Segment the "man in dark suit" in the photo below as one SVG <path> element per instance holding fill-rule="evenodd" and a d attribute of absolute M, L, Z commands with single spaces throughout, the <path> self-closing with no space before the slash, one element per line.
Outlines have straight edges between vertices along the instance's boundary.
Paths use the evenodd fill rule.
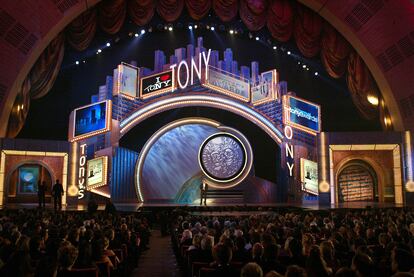
<path fill-rule="evenodd" d="M 41 207 L 45 208 L 45 197 L 46 187 L 46 183 L 45 181 L 41 182 L 39 179 L 38 184 L 38 198 L 39 208 L 41 208 Z"/>
<path fill-rule="evenodd" d="M 52 189 L 52 193 L 54 198 L 54 208 L 56 212 L 57 210 L 57 209 L 61 210 L 62 208 L 62 196 L 64 193 L 64 192 L 62 184 L 60 184 L 58 178 Z"/>
<path fill-rule="evenodd" d="M 200 204 L 201 206 L 204 198 L 204 205 L 208 205 L 206 203 L 207 198 L 208 184 L 206 182 L 202 181 L 200 185 Z"/>

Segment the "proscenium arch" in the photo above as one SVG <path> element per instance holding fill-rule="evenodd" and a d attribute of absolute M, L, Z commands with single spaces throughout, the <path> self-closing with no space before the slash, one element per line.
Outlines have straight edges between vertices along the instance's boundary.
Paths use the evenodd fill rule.
<path fill-rule="evenodd" d="M 253 122 L 262 129 L 279 145 L 282 143 L 283 135 L 269 119 L 247 106 L 226 98 L 215 95 L 207 95 L 204 94 L 200 95 L 168 96 L 153 102 L 146 104 L 120 122 L 120 137 L 121 137 L 136 125 L 148 118 L 161 112 L 172 109 L 191 106 L 204 106 L 227 110 L 228 111 L 243 117 Z"/>
<path fill-rule="evenodd" d="M 350 43 L 366 63 L 375 79 L 392 117 L 392 122 L 395 130 L 400 131 L 404 129 L 404 126 L 400 111 L 396 101 L 396 92 L 393 92 L 389 82 L 375 60 L 375 57 L 371 54 L 366 46 L 343 20 L 331 12 L 325 7 L 328 0 L 297 0 L 302 4 L 310 8 L 320 15 L 339 31 Z M 27 75 L 41 53 L 58 34 L 63 31 L 70 22 L 85 11 L 93 7 L 102 0 L 86 0 L 80 2 L 69 9 L 58 19 L 54 26 L 49 29 L 43 31 L 44 34 L 34 46 L 31 52 L 23 58 L 18 58 L 24 60 L 19 68 L 17 73 L 9 77 L 11 80 L 5 95 L 6 99 L 2 108 L 0 115 L 0 137 L 5 137 L 9 118 L 17 93 L 17 89 L 21 86 L 24 79 Z M 2 67 L 9 67 L 9 64 L 3 62 Z M 395 43 L 393 41 L 388 41 L 389 46 Z M 26 5 L 27 11 L 33 7 Z M 16 14 L 19 10 L 20 9 L 16 9 Z"/>

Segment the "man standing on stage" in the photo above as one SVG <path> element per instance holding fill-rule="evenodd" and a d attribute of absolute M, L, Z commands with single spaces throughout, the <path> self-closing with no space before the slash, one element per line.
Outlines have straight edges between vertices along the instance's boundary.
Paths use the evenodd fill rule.
<path fill-rule="evenodd" d="M 200 207 L 202 204 L 204 198 L 204 205 L 207 205 L 206 202 L 207 197 L 208 185 L 206 182 L 202 181 L 202 183 L 200 185 Z"/>
<path fill-rule="evenodd" d="M 38 184 L 38 196 L 39 208 L 45 208 L 45 197 L 46 187 L 46 183 L 45 181 L 41 182 L 39 179 Z"/>
<path fill-rule="evenodd" d="M 57 209 L 61 210 L 62 208 L 62 196 L 64 193 L 64 192 L 62 184 L 60 184 L 58 178 L 52 189 L 52 193 L 54 198 L 54 208 L 56 212 L 57 210 Z"/>

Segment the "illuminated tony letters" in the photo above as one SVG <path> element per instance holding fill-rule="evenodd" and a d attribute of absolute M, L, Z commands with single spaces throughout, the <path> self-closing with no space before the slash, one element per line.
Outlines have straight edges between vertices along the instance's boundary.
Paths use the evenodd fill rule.
<path fill-rule="evenodd" d="M 78 195 L 78 199 L 80 199 L 84 198 L 84 194 L 86 178 L 86 148 L 87 144 L 81 144 L 80 147 L 79 167 L 78 170 L 78 188 L 79 186 Z"/>
<path fill-rule="evenodd" d="M 211 49 L 209 49 L 206 56 L 206 52 L 199 53 L 198 60 L 198 65 L 192 56 L 191 61 L 191 65 L 189 66 L 186 60 L 182 60 L 178 65 L 174 64 L 169 67 L 172 69 L 173 74 L 173 85 L 175 82 L 175 76 L 177 77 L 178 85 L 179 89 L 185 89 L 189 85 L 194 85 L 194 71 L 200 81 L 201 81 L 202 63 L 204 60 L 205 73 L 207 79 L 207 65 L 208 67 L 211 51 Z M 182 74 L 182 69 L 183 71 L 184 74 Z"/>
<path fill-rule="evenodd" d="M 287 163 L 286 161 L 289 171 L 289 176 L 291 177 L 293 176 L 294 158 L 294 149 L 293 144 L 290 143 L 290 141 L 293 137 L 293 132 L 292 128 L 288 125 L 286 125 L 284 129 L 284 134 L 286 138 L 289 141 L 285 142 L 285 152 Z"/>

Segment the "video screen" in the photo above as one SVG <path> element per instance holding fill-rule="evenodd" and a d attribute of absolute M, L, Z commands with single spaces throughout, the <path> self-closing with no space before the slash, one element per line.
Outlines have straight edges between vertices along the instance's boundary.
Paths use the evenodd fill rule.
<path fill-rule="evenodd" d="M 320 107 L 307 101 L 294 97 L 288 95 L 287 107 L 285 107 L 286 111 L 287 120 L 287 124 L 291 123 L 291 124 L 302 127 L 305 129 L 315 132 L 320 132 L 320 120 L 319 122 L 320 114 Z"/>
<path fill-rule="evenodd" d="M 19 190 L 18 189 L 19 193 L 28 194 L 38 193 L 37 192 L 37 185 L 39 178 L 39 167 L 37 166 L 24 166 L 19 168 L 19 182 L 18 186 Z"/>
<path fill-rule="evenodd" d="M 102 102 L 86 106 L 75 110 L 75 116 L 74 137 L 102 130 L 104 130 L 108 127 L 106 125 L 107 119 L 106 121 L 107 114 L 106 114 L 108 102 Z"/>
<path fill-rule="evenodd" d="M 128 95 L 132 97 L 137 97 L 137 88 L 138 72 L 137 68 L 124 64 L 122 64 L 118 66 L 118 75 L 119 89 L 118 93 L 120 93 Z"/>
<path fill-rule="evenodd" d="M 103 168 L 107 165 L 105 161 L 105 157 L 100 157 L 90 160 L 88 160 L 87 165 L 87 189 L 89 189 L 92 187 L 100 186 L 101 185 L 105 185 L 104 182 L 104 174 L 106 174 L 106 168 Z"/>

